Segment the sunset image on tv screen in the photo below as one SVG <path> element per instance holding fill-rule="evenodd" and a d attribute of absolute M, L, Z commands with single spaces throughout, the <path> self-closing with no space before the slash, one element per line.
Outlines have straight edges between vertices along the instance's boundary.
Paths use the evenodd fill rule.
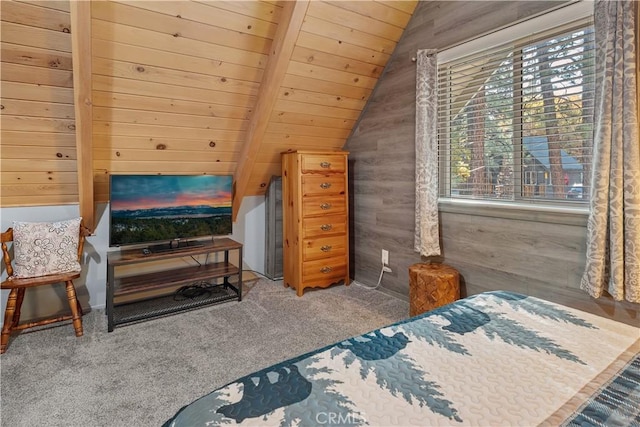
<path fill-rule="evenodd" d="M 199 237 L 232 234 L 232 177 L 211 175 L 112 175 L 110 181 L 110 244 L 113 246 Z"/>

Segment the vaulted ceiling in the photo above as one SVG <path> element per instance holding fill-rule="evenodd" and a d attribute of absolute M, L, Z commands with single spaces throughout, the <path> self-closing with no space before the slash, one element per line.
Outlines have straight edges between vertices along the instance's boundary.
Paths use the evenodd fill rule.
<path fill-rule="evenodd" d="M 234 174 L 236 211 L 243 196 L 263 194 L 272 176 L 280 174 L 280 152 L 298 149 L 339 149 L 344 145 L 412 14 L 417 1 L 150 1 L 93 1 L 83 14 L 74 13 L 68 1 L 2 2 L 2 40 L 3 126 L 12 142 L 22 136 L 45 136 L 27 132 L 55 133 L 84 132 L 80 139 L 88 150 L 78 150 L 77 163 L 91 168 L 96 201 L 108 200 L 108 175 L 122 173 L 181 173 Z M 33 125 L 32 111 L 46 109 L 54 122 Z M 29 96 L 36 86 L 51 87 L 52 96 Z M 14 161 L 22 160 L 20 150 L 8 150 Z M 75 86 L 75 101 L 70 102 L 66 91 Z M 78 98 L 78 87 L 84 83 L 87 92 Z M 56 160 L 69 160 L 56 149 Z"/>

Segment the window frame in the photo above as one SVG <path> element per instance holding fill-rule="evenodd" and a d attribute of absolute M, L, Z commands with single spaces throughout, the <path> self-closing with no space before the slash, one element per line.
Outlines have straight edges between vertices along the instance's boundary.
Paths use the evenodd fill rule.
<path fill-rule="evenodd" d="M 532 212 L 537 212 L 543 216 L 551 214 L 549 222 L 565 222 L 564 214 L 581 216 L 577 223 L 572 219 L 568 223 L 574 225 L 582 225 L 589 211 L 588 203 L 567 200 L 535 199 L 522 197 L 522 161 L 514 162 L 514 187 L 519 188 L 513 200 L 457 198 L 451 196 L 451 188 L 447 189 L 446 197 L 442 195 L 445 185 L 450 184 L 449 173 L 451 145 L 446 144 L 444 154 L 439 159 L 439 194 L 438 201 L 440 210 L 457 213 L 464 213 L 469 211 L 482 212 L 488 216 L 511 217 L 518 219 L 530 217 Z M 511 26 L 438 52 L 438 64 L 444 64 L 464 57 L 479 51 L 485 51 L 514 42 L 514 53 L 530 42 L 534 42 L 548 34 L 555 34 L 570 30 L 583 25 L 593 18 L 594 2 L 583 0 L 542 15 L 517 23 Z M 520 138 L 520 142 L 513 142 L 514 158 L 522 159 L 522 142 Z M 541 215 L 532 215 L 540 221 Z M 449 138 L 445 133 L 445 139 Z M 518 139 L 514 134 L 514 140 Z"/>

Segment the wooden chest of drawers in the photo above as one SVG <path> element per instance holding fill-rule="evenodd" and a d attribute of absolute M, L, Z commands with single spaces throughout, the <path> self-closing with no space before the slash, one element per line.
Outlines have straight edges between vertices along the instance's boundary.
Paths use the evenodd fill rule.
<path fill-rule="evenodd" d="M 348 195 L 347 176 L 348 171 L 347 152 L 341 151 L 297 151 L 282 153 L 283 241 L 283 266 L 284 286 L 294 288 L 298 296 L 302 296 L 305 288 L 326 287 L 341 281 L 348 285 L 349 281 Z"/>

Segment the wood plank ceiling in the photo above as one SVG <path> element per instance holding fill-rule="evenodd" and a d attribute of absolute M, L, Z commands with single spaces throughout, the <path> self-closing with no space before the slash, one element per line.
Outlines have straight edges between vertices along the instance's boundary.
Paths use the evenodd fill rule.
<path fill-rule="evenodd" d="M 92 1 L 90 10 L 91 96 L 92 159 L 96 202 L 108 200 L 108 175 L 122 173 L 235 174 L 237 205 L 244 195 L 263 195 L 271 177 L 280 174 L 280 152 L 301 148 L 338 149 L 344 145 L 413 12 L 417 1 L 316 1 L 292 3 L 265 1 Z M 8 190 L 12 197 L 3 199 L 2 205 L 78 202 L 71 194 L 78 185 L 64 174 L 78 170 L 62 161 L 76 160 L 71 150 L 59 157 L 61 146 L 69 149 L 69 135 L 75 131 L 71 91 L 72 86 L 69 6 L 67 1 L 43 2 L 2 2 L 2 129 L 2 190 Z M 53 181 L 60 185 L 60 197 L 37 198 L 34 190 Z M 39 62 L 25 60 L 27 53 L 44 58 Z M 49 116 L 44 124 L 38 117 L 44 108 Z M 44 59 L 56 56 L 58 63 Z M 44 162 L 33 165 L 32 158 Z M 48 94 L 29 95 L 38 91 Z"/>

